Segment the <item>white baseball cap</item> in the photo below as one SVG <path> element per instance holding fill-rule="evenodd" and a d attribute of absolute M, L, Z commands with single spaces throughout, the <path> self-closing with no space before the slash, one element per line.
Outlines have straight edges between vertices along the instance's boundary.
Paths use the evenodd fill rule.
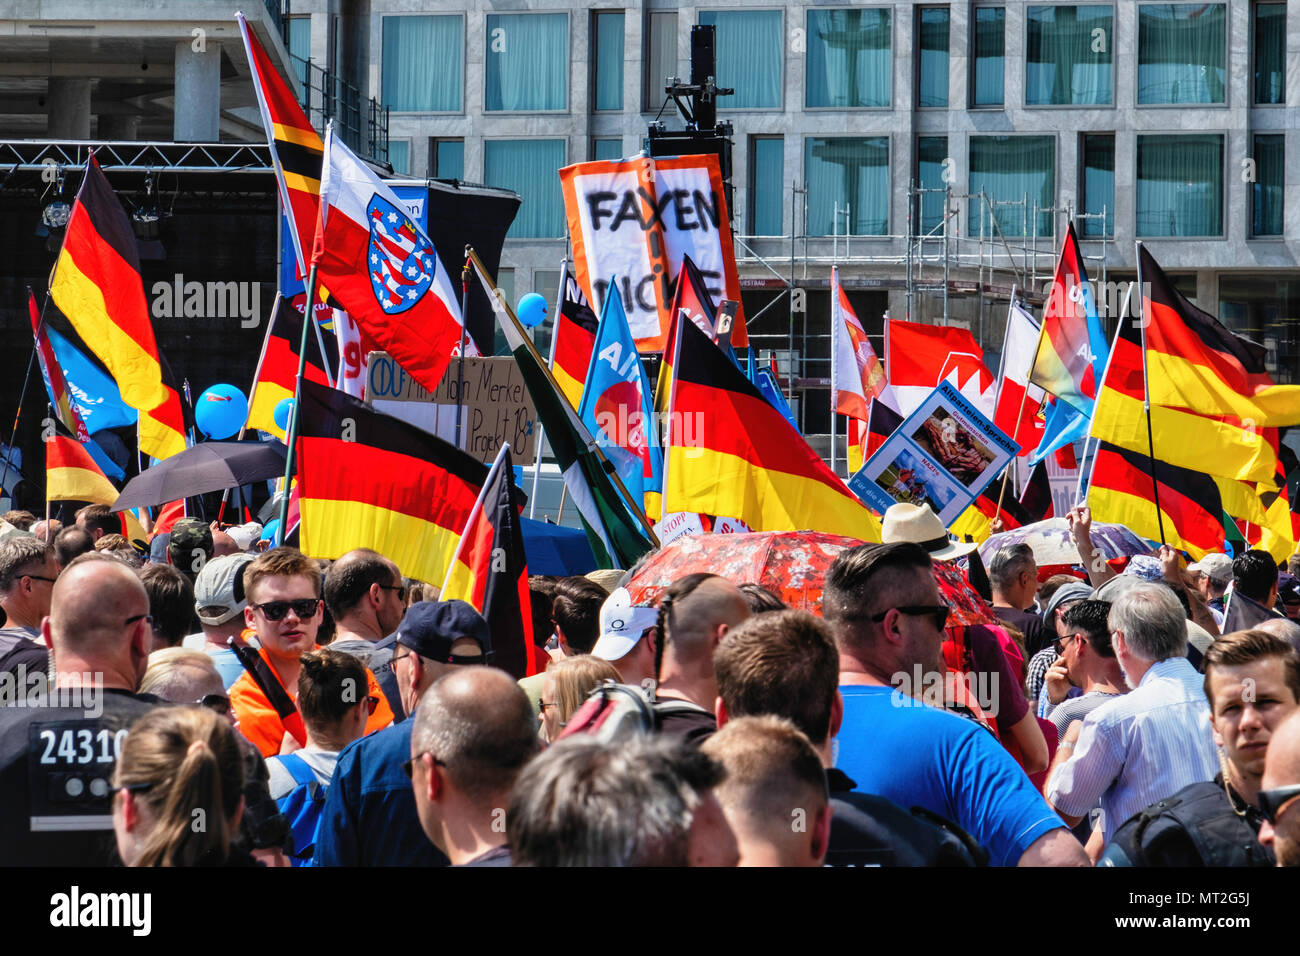
<path fill-rule="evenodd" d="M 600 636 L 590 652 L 595 656 L 611 662 L 625 657 L 636 645 L 646 630 L 657 625 L 658 612 L 654 607 L 633 606 L 630 592 L 625 588 L 621 587 L 614 590 L 602 605 L 600 616 Z"/>

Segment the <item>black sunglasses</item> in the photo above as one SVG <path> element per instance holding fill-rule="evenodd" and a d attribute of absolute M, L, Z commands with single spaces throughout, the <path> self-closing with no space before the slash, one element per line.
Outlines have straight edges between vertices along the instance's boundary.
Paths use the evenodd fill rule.
<path fill-rule="evenodd" d="M 273 601 L 259 604 L 253 603 L 249 605 L 262 613 L 269 621 L 278 622 L 284 619 L 291 608 L 296 616 L 301 620 L 305 620 L 314 617 L 321 603 L 319 598 L 312 599 L 299 599 L 291 601 Z"/>
<path fill-rule="evenodd" d="M 389 586 L 380 584 L 379 587 L 384 590 L 389 590 L 396 591 L 399 601 L 405 601 L 407 596 L 407 586 Z"/>
<path fill-rule="evenodd" d="M 221 694 L 208 694 L 194 702 L 197 705 L 209 709 L 222 716 L 228 715 L 231 710 L 231 702 L 228 696 Z"/>
<path fill-rule="evenodd" d="M 951 607 L 944 605 L 912 605 L 892 608 L 870 617 L 871 622 L 881 623 L 892 609 L 909 616 L 932 616 L 937 629 L 942 630 L 945 626 L 951 612 Z"/>
<path fill-rule="evenodd" d="M 1300 797 L 1300 784 L 1294 784 L 1269 790 L 1261 790 L 1258 795 L 1258 806 L 1266 820 L 1271 824 L 1275 825 L 1283 807 L 1295 799 Z"/>

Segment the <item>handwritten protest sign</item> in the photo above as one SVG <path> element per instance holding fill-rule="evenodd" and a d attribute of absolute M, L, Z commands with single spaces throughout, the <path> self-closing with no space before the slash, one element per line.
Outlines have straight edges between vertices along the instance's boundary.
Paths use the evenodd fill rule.
<path fill-rule="evenodd" d="M 503 442 L 509 442 L 515 461 L 532 463 L 536 453 L 537 413 L 513 357 L 466 357 L 462 375 L 459 362 L 454 359 L 435 393 L 423 388 L 384 352 L 369 353 L 366 399 L 377 409 L 405 420 L 452 442 L 456 441 L 457 404 L 460 399 L 461 447 L 480 461 L 492 463 Z"/>

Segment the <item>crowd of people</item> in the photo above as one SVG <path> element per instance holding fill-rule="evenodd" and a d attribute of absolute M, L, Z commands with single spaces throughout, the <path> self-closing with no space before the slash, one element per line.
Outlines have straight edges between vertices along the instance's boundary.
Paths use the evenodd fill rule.
<path fill-rule="evenodd" d="M 1300 852 L 1300 583 L 1262 550 L 1187 560 L 1169 547 L 1117 561 L 1097 561 L 1086 507 L 1069 514 L 1079 559 L 1072 567 L 1041 568 L 1028 544 L 1001 546 L 984 563 L 974 546 L 951 540 L 929 508 L 898 504 L 884 516 L 884 543 L 845 548 L 827 569 L 815 607 L 787 608 L 775 588 L 701 572 L 678 578 L 649 600 L 633 569 L 530 579 L 533 674 L 495 668 L 493 631 L 479 610 L 409 579 L 383 554 L 360 548 L 328 562 L 261 541 L 257 525 L 226 527 L 185 518 L 138 551 L 106 507 L 85 507 L 68 527 L 10 511 L 0 547 L 0 865 L 267 866 L 1299 866 Z M 949 589 L 960 581 L 962 611 Z"/>

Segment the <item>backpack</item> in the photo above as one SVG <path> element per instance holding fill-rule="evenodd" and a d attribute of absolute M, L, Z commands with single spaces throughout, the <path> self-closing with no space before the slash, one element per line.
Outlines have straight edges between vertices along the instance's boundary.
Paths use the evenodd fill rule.
<path fill-rule="evenodd" d="M 1234 811 L 1221 784 L 1208 781 L 1190 785 L 1172 796 L 1149 806 L 1127 821 L 1115 832 L 1098 864 L 1104 866 L 1171 866 L 1171 858 L 1161 850 L 1165 847 L 1183 849 L 1189 842 L 1203 867 L 1274 866 L 1274 859 L 1258 841 L 1256 831 L 1247 820 Z"/>
<path fill-rule="evenodd" d="M 655 700 L 641 687 L 605 680 L 591 691 L 585 702 L 573 713 L 559 737 L 563 738 L 578 734 L 590 735 L 603 742 L 618 740 L 635 733 L 651 733 L 659 728 L 663 715 L 704 710 L 691 702 L 673 699 Z"/>
<path fill-rule="evenodd" d="M 314 854 L 318 830 L 328 788 L 321 785 L 310 765 L 295 752 L 278 756 L 282 767 L 292 775 L 295 786 L 290 792 L 276 801 L 281 813 L 289 820 L 291 830 L 293 850 L 290 861 L 294 867 L 307 865 Z"/>

